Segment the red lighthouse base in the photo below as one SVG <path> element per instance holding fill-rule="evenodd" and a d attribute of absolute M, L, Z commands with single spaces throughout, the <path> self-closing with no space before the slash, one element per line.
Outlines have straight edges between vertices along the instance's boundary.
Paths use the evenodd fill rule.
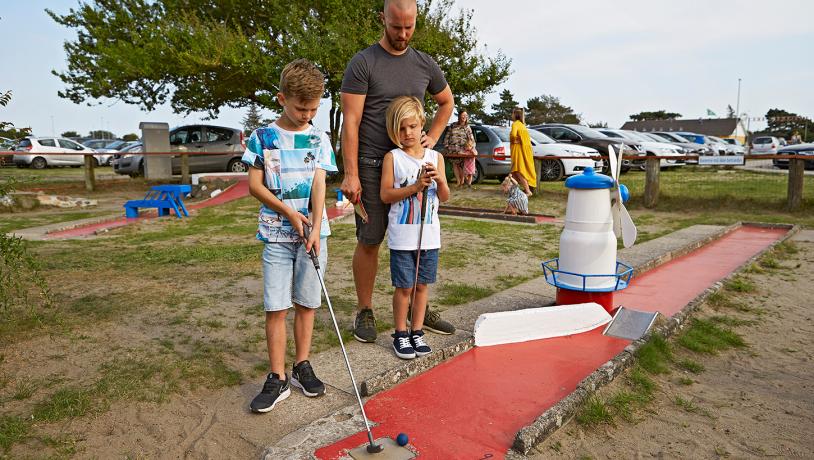
<path fill-rule="evenodd" d="M 557 305 L 565 305 L 587 303 L 594 302 L 602 306 L 609 314 L 615 309 L 613 301 L 614 292 L 593 292 L 577 291 L 561 288 L 557 288 L 556 301 L 555 299 Z"/>

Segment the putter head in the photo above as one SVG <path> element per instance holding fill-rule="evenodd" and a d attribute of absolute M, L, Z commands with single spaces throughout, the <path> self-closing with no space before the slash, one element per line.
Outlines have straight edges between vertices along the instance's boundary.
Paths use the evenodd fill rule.
<path fill-rule="evenodd" d="M 379 444 L 371 443 L 366 447 L 366 451 L 369 453 L 373 454 L 382 452 L 384 449 L 383 445 Z"/>

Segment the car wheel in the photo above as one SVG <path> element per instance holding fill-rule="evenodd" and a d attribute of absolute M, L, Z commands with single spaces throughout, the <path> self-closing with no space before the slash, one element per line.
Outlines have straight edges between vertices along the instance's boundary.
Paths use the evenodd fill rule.
<path fill-rule="evenodd" d="M 31 168 L 41 170 L 41 169 L 45 169 L 47 166 L 47 161 L 42 157 L 37 157 L 32 160 L 31 164 Z"/>
<path fill-rule="evenodd" d="M 548 160 L 542 160 L 541 165 L 541 181 L 557 181 L 561 180 L 564 175 L 564 168 L 562 162 L 559 160 L 546 159 Z"/>
<path fill-rule="evenodd" d="M 234 159 L 229 162 L 227 170 L 230 172 L 235 173 L 244 173 L 248 171 L 247 166 L 239 159 Z"/>
<path fill-rule="evenodd" d="M 484 175 L 483 169 L 479 162 L 476 161 L 476 169 L 474 177 L 473 175 L 472 183 L 475 184 L 480 184 L 484 177 Z"/>

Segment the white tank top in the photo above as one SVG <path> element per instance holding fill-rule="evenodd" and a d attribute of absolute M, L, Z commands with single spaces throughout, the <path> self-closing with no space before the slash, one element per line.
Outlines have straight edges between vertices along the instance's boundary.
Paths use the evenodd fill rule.
<path fill-rule="evenodd" d="M 419 218 L 422 196 L 421 192 L 391 205 L 388 217 L 388 245 L 390 249 L 401 250 L 418 250 L 418 245 L 420 222 Z M 400 148 L 392 150 L 394 174 L 394 188 L 398 189 L 416 183 L 421 166 L 425 163 L 438 164 L 438 152 L 430 149 L 424 149 L 424 156 L 421 160 L 410 156 Z M 424 191 L 427 195 L 427 201 L 422 240 L 420 249 L 439 249 L 441 245 L 440 236 L 440 225 L 438 217 L 438 208 L 437 185 L 434 180 L 429 188 Z"/>

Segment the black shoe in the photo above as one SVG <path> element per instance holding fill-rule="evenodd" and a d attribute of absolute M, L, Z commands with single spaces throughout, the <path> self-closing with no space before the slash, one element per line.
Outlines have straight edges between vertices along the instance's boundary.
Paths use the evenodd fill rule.
<path fill-rule="evenodd" d="M 445 335 L 452 335 L 455 331 L 455 326 L 441 318 L 440 314 L 428 307 L 425 314 L 423 328 L 435 333 Z M 407 323 L 411 324 L 411 307 L 408 307 L 407 319 Z"/>
<path fill-rule="evenodd" d="M 432 351 L 430 347 L 424 340 L 424 332 L 421 330 L 415 330 L 410 333 L 410 337 L 412 345 L 414 349 L 416 356 L 424 356 L 431 353 Z"/>
<path fill-rule="evenodd" d="M 291 385 L 301 389 L 304 394 L 309 397 L 316 397 L 325 394 L 325 385 L 316 376 L 308 360 L 305 360 L 294 366 L 291 375 Z"/>
<path fill-rule="evenodd" d="M 413 348 L 409 334 L 405 331 L 397 331 L 392 335 L 393 339 L 393 348 L 396 355 L 402 359 L 414 359 L 416 355 L 414 348 Z"/>
<path fill-rule="evenodd" d="M 278 402 L 290 397 L 290 388 L 287 380 L 285 381 L 280 380 L 278 374 L 274 373 L 269 373 L 261 391 L 252 401 L 250 407 L 253 413 L 263 413 L 271 411 Z"/>
<path fill-rule="evenodd" d="M 368 343 L 375 342 L 377 334 L 373 312 L 371 308 L 365 308 L 360 310 L 357 314 L 355 321 L 353 335 L 359 342 Z"/>

